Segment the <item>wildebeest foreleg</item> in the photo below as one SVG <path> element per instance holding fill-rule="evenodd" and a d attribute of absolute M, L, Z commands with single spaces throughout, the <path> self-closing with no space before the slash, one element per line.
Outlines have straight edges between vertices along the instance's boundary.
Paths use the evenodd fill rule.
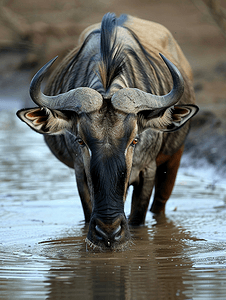
<path fill-rule="evenodd" d="M 139 182 L 134 185 L 133 195 L 132 198 L 131 213 L 129 219 L 129 224 L 134 226 L 138 226 L 139 225 L 144 224 L 147 211 L 154 184 L 155 179 L 153 176 L 154 173 L 152 169 L 157 167 L 153 166 L 152 168 L 148 168 L 141 172 L 140 175 Z"/>
<path fill-rule="evenodd" d="M 155 185 L 155 193 L 153 202 L 150 210 L 154 213 L 157 213 L 164 212 L 165 208 L 165 205 L 171 194 L 173 189 L 178 169 L 180 164 L 180 160 L 183 152 L 184 146 L 183 146 L 165 162 L 157 167 Z"/>

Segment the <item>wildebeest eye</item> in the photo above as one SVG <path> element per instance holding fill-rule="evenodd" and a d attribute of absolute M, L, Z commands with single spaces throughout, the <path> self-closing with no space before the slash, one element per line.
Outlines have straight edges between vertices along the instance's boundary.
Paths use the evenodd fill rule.
<path fill-rule="evenodd" d="M 77 141 L 79 144 L 80 145 L 82 146 L 85 145 L 84 141 L 82 139 L 78 138 Z"/>
<path fill-rule="evenodd" d="M 132 142 L 131 145 L 134 146 L 138 143 L 138 139 L 135 138 Z"/>

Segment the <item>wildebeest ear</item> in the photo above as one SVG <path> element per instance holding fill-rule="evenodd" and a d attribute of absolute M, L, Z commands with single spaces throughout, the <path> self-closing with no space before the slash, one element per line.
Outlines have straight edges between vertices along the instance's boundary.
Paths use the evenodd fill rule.
<path fill-rule="evenodd" d="M 162 130 L 167 132 L 171 132 L 175 131 L 179 129 L 189 120 L 197 113 L 199 109 L 198 106 L 192 104 L 188 104 L 188 105 L 175 105 L 171 112 L 171 120 L 170 124 L 163 129 Z"/>
<path fill-rule="evenodd" d="M 172 108 L 162 111 L 150 111 L 150 114 L 147 110 L 143 116 L 143 121 L 142 123 L 146 122 L 145 128 L 151 128 L 157 130 L 159 130 L 165 132 L 171 132 L 175 131 L 179 129 L 192 117 L 198 112 L 199 108 L 195 105 L 191 104 L 186 104 L 188 105 L 176 105 Z"/>
<path fill-rule="evenodd" d="M 34 130 L 39 133 L 44 134 L 51 134 L 49 135 L 57 134 L 61 134 L 71 127 L 72 123 L 72 122 L 68 114 L 62 112 L 57 110 L 51 110 L 47 108 L 40 108 L 36 107 L 38 108 L 22 109 L 17 112 L 17 116 L 24 122 Z"/>

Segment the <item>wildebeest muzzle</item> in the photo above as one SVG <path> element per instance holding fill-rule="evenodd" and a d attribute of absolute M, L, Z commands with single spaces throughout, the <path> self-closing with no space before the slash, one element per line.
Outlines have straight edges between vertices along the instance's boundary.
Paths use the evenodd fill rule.
<path fill-rule="evenodd" d="M 116 218 L 112 219 L 108 218 L 109 219 L 102 219 L 98 217 L 93 216 L 90 222 L 89 226 L 89 230 L 86 241 L 88 245 L 94 248 L 98 248 L 102 250 L 107 249 L 112 250 L 124 248 L 128 243 L 130 239 L 130 234 L 129 230 L 128 223 L 124 214 L 119 214 Z"/>

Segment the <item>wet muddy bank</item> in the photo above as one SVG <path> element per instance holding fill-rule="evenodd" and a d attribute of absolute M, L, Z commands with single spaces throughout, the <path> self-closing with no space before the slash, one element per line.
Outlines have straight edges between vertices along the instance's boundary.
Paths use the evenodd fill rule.
<path fill-rule="evenodd" d="M 205 111 L 200 110 L 198 114 L 194 118 L 191 123 L 191 128 L 189 134 L 185 143 L 185 154 L 187 155 L 188 159 L 182 163 L 182 166 L 192 166 L 195 168 L 203 167 L 206 163 L 214 167 L 218 176 L 226 177 L 226 157 L 225 153 L 226 145 L 226 132 L 220 119 L 216 117 L 212 111 L 204 110 Z"/>
<path fill-rule="evenodd" d="M 221 119 L 217 117 L 212 111 L 208 110 L 203 110 L 201 109 L 197 115 L 193 119 L 191 123 L 191 128 L 188 136 L 185 143 L 185 153 L 189 158 L 181 164 L 185 167 L 188 166 L 192 166 L 195 168 L 203 167 L 206 163 L 210 165 L 215 168 L 217 175 L 225 178 L 226 174 L 226 156 L 225 152 L 226 146 L 226 133 L 225 126 Z"/>

